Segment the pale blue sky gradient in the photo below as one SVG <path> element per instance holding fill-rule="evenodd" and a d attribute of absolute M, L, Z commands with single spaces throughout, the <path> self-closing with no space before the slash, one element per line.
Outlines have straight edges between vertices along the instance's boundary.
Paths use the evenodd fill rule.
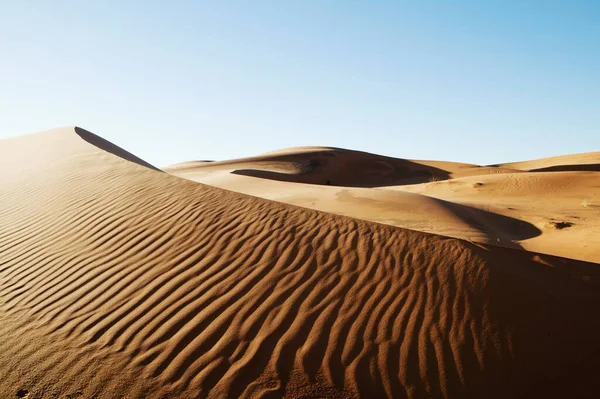
<path fill-rule="evenodd" d="M 484 164 L 600 150 L 600 1 L 175 1 L 62 1 L 27 0 L 0 2 L 0 137 L 9 137 L 66 125 L 80 125 L 158 166 L 194 159 L 223 159 L 254 155 L 280 148 L 303 145 L 326 145 L 362 150 L 402 158 L 451 160 Z"/>

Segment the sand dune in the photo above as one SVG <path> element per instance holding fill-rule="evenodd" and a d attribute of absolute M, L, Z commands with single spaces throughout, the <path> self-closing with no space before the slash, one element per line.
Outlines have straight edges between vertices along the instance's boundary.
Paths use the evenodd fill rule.
<path fill-rule="evenodd" d="M 376 187 L 392 185 L 419 183 L 442 180 L 454 177 L 515 171 L 499 167 L 486 167 L 469 164 L 434 161 L 421 161 L 393 158 L 364 152 L 328 147 L 299 147 L 270 152 L 260 156 L 215 162 L 186 162 L 165 168 L 180 175 L 192 173 L 197 176 L 222 171 L 227 171 L 234 174 L 281 181 L 319 185 L 330 185 L 350 187 Z"/>
<path fill-rule="evenodd" d="M 539 230 L 539 234 L 530 236 L 519 242 L 525 249 L 589 261 L 600 262 L 600 196 L 600 172 L 580 171 L 578 172 L 540 172 L 469 177 L 420 185 L 389 187 L 391 189 L 412 192 L 475 208 L 482 208 L 489 212 L 525 222 Z"/>
<path fill-rule="evenodd" d="M 168 398 L 277 397 L 302 398 L 543 397 L 594 397 L 599 387 L 596 377 L 600 364 L 599 268 L 596 264 L 443 237 L 282 204 L 192 182 L 158 171 L 117 147 L 79 128 L 64 128 L 0 142 L 0 334 L 0 397 Z M 395 193 L 410 202 L 417 194 Z"/>
<path fill-rule="evenodd" d="M 501 164 L 496 166 L 504 168 L 515 169 L 526 171 L 547 171 L 588 170 L 597 171 L 600 164 L 600 152 L 590 152 L 588 153 L 574 154 L 551 157 L 528 161 L 517 162 Z"/>
<path fill-rule="evenodd" d="M 482 243 L 499 245 L 588 261 L 600 262 L 600 217 L 600 174 L 590 167 L 600 153 L 590 153 L 498 166 L 481 166 L 451 162 L 394 159 L 361 152 L 323 147 L 301 147 L 272 152 L 257 157 L 217 162 L 189 162 L 165 168 L 168 173 L 195 181 L 238 192 L 285 203 L 415 230 Z M 568 173 L 540 172 L 546 168 L 578 171 Z M 525 166 L 537 168 L 535 173 L 528 173 L 517 168 Z M 372 166 L 381 164 L 390 165 L 386 171 Z M 331 182 L 332 186 L 322 185 L 322 181 Z"/>
<path fill-rule="evenodd" d="M 345 187 L 296 183 L 246 176 L 232 173 L 231 166 L 221 166 L 217 169 L 204 167 L 200 164 L 188 164 L 183 166 L 176 166 L 164 169 L 169 173 L 192 180 L 238 192 L 284 203 L 362 219 L 450 237 L 461 238 L 476 242 L 495 244 L 515 248 L 521 247 L 517 241 L 539 235 L 540 231 L 534 226 L 520 220 L 491 213 L 480 207 L 465 206 L 441 199 L 433 198 L 417 193 L 358 187 Z"/>

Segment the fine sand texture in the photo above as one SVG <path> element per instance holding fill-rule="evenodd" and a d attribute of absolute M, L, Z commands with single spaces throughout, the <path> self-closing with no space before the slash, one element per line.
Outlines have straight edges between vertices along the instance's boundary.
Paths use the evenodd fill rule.
<path fill-rule="evenodd" d="M 600 152 L 579 154 L 511 164 L 484 166 L 452 162 L 397 159 L 363 152 L 324 147 L 298 147 L 269 153 L 256 157 L 216 162 L 188 162 L 165 168 L 166 172 L 188 179 L 238 192 L 285 203 L 415 230 L 482 243 L 522 249 L 593 262 L 600 262 Z"/>
<path fill-rule="evenodd" d="M 66 128 L 0 141 L 0 398 L 432 398 L 598 397 L 600 362 L 600 264 L 416 231 L 286 204 L 205 185 L 168 174 L 81 128 Z M 454 175 L 450 166 L 397 163 L 407 174 L 377 181 L 408 207 L 420 201 L 438 209 L 442 200 L 394 188 L 402 184 L 430 184 L 426 174 Z M 367 175 L 361 177 L 350 187 L 367 190 Z M 481 174 L 495 178 L 495 171 Z M 298 180 L 289 184 L 311 184 Z"/>

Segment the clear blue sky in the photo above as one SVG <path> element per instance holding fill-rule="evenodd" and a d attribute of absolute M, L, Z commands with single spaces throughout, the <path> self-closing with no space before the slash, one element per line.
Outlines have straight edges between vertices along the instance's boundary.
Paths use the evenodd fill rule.
<path fill-rule="evenodd" d="M 156 165 L 163 166 L 184 160 L 236 158 L 297 145 L 326 145 L 357 149 L 398 157 L 452 160 L 484 164 L 600 150 L 600 1 L 316 1 L 66 1 L 24 0 L 1 2 L 0 15 L 0 137 L 8 137 L 66 125 L 78 125 L 104 137 Z"/>

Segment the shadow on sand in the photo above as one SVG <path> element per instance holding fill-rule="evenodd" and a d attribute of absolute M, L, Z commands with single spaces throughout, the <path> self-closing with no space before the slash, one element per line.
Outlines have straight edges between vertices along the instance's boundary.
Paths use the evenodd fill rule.
<path fill-rule="evenodd" d="M 394 160 L 394 162 L 375 161 L 366 166 L 350 164 L 342 168 L 322 166 L 317 160 L 301 166 L 298 173 L 287 173 L 257 169 L 238 169 L 230 172 L 234 174 L 273 180 L 300 183 L 322 185 L 329 185 L 341 187 L 354 187 L 369 188 L 400 185 L 416 184 L 437 181 L 447 180 L 451 177 L 448 172 L 438 168 L 423 165 L 404 160 Z"/>
<path fill-rule="evenodd" d="M 532 224 L 528 222 L 515 218 L 491 212 L 487 210 L 443 200 L 432 198 L 441 205 L 470 226 L 479 231 L 487 237 L 490 244 L 498 245 L 511 248 L 524 249 L 521 245 L 514 241 L 520 241 L 536 237 L 541 235 L 542 231 Z"/>

